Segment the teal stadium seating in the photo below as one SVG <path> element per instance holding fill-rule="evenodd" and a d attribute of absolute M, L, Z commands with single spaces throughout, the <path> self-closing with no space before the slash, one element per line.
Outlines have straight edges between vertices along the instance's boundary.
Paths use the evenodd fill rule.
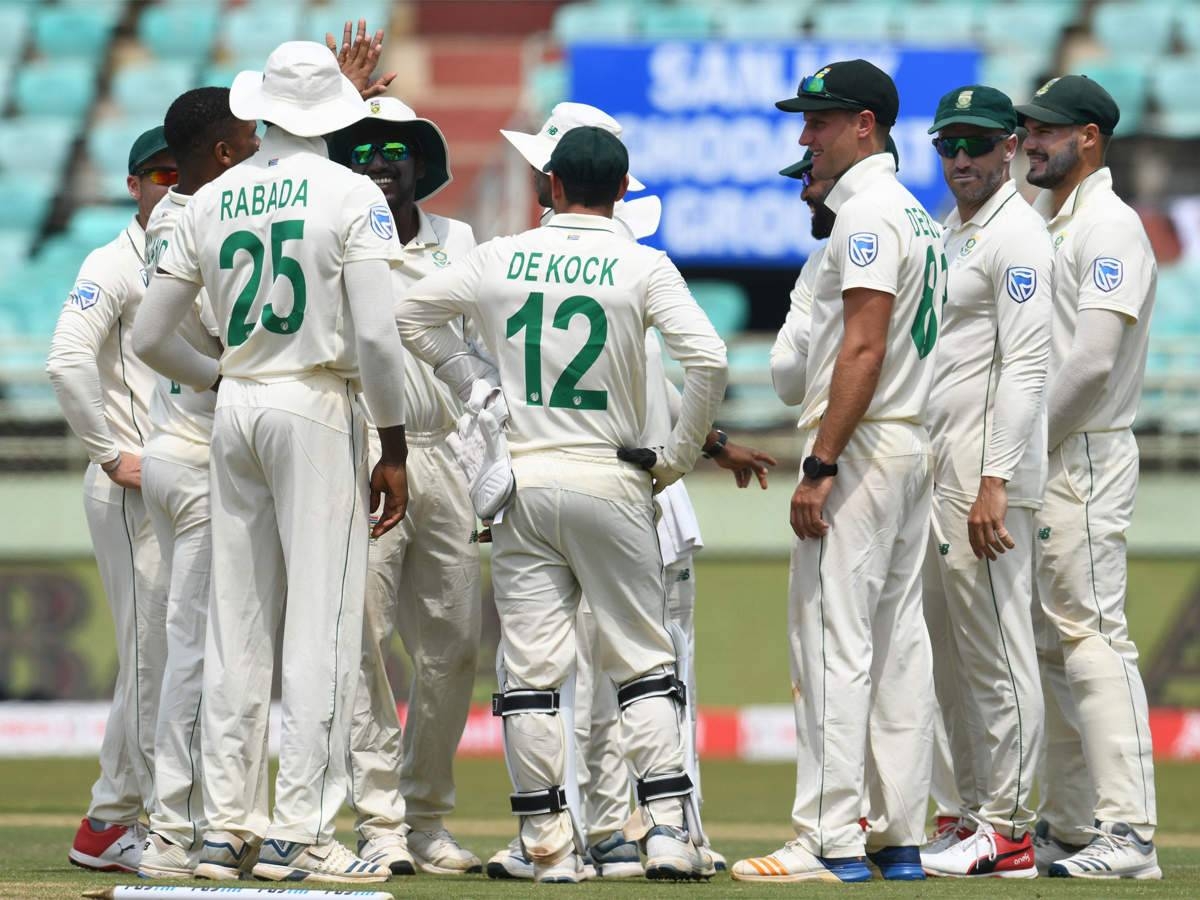
<path fill-rule="evenodd" d="M 809 11 L 808 3 L 773 0 L 740 4 L 722 3 L 713 9 L 715 29 L 719 35 L 732 39 L 786 39 L 800 35 Z"/>
<path fill-rule="evenodd" d="M 368 0 L 368 2 L 356 3 L 351 0 L 340 1 L 319 6 L 310 6 L 301 21 L 300 34 L 303 39 L 322 41 L 326 33 L 332 33 L 340 42 L 343 26 L 346 21 L 354 21 L 356 29 L 358 19 L 365 19 L 369 30 L 373 32 L 381 28 L 387 30 L 391 4 L 385 0 Z M 265 0 L 273 4 L 275 0 Z"/>
<path fill-rule="evenodd" d="M 913 5 L 905 8 L 896 18 L 896 37 L 906 43 L 920 45 L 951 45 L 971 43 L 978 18 L 978 10 L 969 4 L 940 2 Z"/>
<path fill-rule="evenodd" d="M 261 67 L 270 52 L 281 42 L 303 37 L 320 41 L 324 35 L 301 35 L 302 10 L 294 5 L 274 4 L 270 6 L 253 6 L 240 8 L 224 13 L 221 18 L 220 40 L 223 47 L 227 53 L 239 59 L 261 59 L 257 66 Z"/>
<path fill-rule="evenodd" d="M 1151 93 L 1158 108 L 1158 130 L 1167 136 L 1178 138 L 1200 138 L 1200 55 L 1160 59 L 1149 71 Z"/>
<path fill-rule="evenodd" d="M 560 7 L 555 11 L 552 22 L 552 30 L 555 37 L 562 44 L 584 41 L 623 40 L 633 37 L 636 31 L 635 11 L 629 4 L 575 3 Z"/>
<path fill-rule="evenodd" d="M 812 34 L 813 38 L 867 41 L 885 41 L 890 37 L 897 8 L 885 0 L 876 2 L 860 2 L 844 5 L 819 5 L 812 11 Z"/>
<path fill-rule="evenodd" d="M 1169 48 L 1173 32 L 1174 4 L 1157 0 L 1140 0 L 1136 2 L 1126 2 L 1106 2 L 1096 8 L 1093 15 L 1092 26 L 1094 37 L 1110 54 L 1128 59 L 1136 58 L 1144 63 L 1165 53 Z"/>
<path fill-rule="evenodd" d="M 693 280 L 688 285 L 697 302 L 707 315 L 722 338 L 729 339 L 738 334 L 745 326 L 749 317 L 749 299 L 741 286 L 732 282 L 713 280 Z"/>
<path fill-rule="evenodd" d="M 1120 120 L 1115 133 L 1120 136 L 1135 133 L 1140 129 L 1146 110 L 1148 95 L 1147 69 L 1140 61 L 1126 59 L 1111 59 L 1087 63 L 1079 67 L 1080 74 L 1093 78 L 1110 93 L 1120 109 Z"/>
<path fill-rule="evenodd" d="M 48 212 L 58 182 L 53 174 L 13 173 L 0 173 L 0 228 L 40 228 Z"/>
<path fill-rule="evenodd" d="M 186 5 L 181 4 L 153 7 L 144 12 L 138 21 L 138 38 L 158 59 L 190 61 L 198 63 L 208 60 L 216 37 L 221 12 L 217 6 L 199 3 Z"/>
<path fill-rule="evenodd" d="M 14 100 L 17 112 L 31 116 L 63 118 L 79 122 L 89 113 L 95 96 L 97 76 L 96 61 L 84 59 L 63 59 L 22 64 L 15 75 Z"/>
<path fill-rule="evenodd" d="M 194 86 L 197 72 L 195 62 L 158 60 L 128 65 L 118 70 L 112 79 L 112 98 L 120 109 L 127 115 L 143 115 L 156 117 L 160 121 L 169 103 L 180 94 Z"/>
<path fill-rule="evenodd" d="M 52 174 L 62 170 L 72 150 L 77 129 L 71 120 L 17 117 L 0 120 L 0 172 L 16 174 L 26 173 L 41 174 Z"/>
<path fill-rule="evenodd" d="M 1075 11 L 1069 4 L 1061 6 L 1053 2 L 1040 4 L 1008 4 L 994 3 L 980 8 L 980 33 L 983 43 L 988 49 L 998 52 L 1010 52 L 1013 48 L 1014 36 L 1018 36 L 1021 52 L 1031 53 L 1037 50 L 1049 55 L 1060 43 L 1063 28 L 1074 17 Z"/>
<path fill-rule="evenodd" d="M 637 6 L 637 28 L 642 37 L 653 40 L 690 39 L 699 39 L 707 37 L 713 32 L 714 21 L 711 8 L 702 5 L 680 4 L 647 3 Z"/>
<path fill-rule="evenodd" d="M 76 210 L 70 221 L 67 233 L 73 242 L 90 247 L 100 246 L 110 241 L 127 226 L 136 210 L 136 206 L 131 202 L 123 205 L 98 205 L 82 207 Z"/>
<path fill-rule="evenodd" d="M 34 23 L 34 42 L 39 53 L 49 59 L 79 58 L 98 60 L 107 55 L 111 35 L 117 19 L 118 8 L 102 4 L 66 6 L 40 8 L 36 13 Z"/>

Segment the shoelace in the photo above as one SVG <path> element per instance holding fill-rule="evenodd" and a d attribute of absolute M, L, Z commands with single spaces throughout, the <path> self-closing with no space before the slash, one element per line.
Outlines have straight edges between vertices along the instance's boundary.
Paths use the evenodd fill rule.
<path fill-rule="evenodd" d="M 988 860 L 996 859 L 998 852 L 995 829 L 989 823 L 968 810 L 963 809 L 959 823 L 969 821 L 975 823 L 976 829 L 972 836 L 963 840 L 959 846 L 963 846 L 985 838 L 989 846 Z"/>
<path fill-rule="evenodd" d="M 1133 843 L 1131 839 L 1124 836 L 1118 835 L 1090 826 L 1082 826 L 1080 830 L 1093 836 L 1092 840 L 1076 855 L 1080 857 L 1097 857 L 1103 855 L 1106 851 L 1118 852 Z"/>
<path fill-rule="evenodd" d="M 353 864 L 361 860 L 341 842 L 335 842 L 333 847 L 321 864 L 320 868 L 327 871 L 344 872 Z"/>

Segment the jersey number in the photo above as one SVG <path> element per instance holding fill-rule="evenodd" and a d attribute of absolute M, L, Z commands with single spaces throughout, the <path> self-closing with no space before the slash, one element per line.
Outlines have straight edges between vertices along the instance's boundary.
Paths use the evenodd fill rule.
<path fill-rule="evenodd" d="M 288 220 L 272 223 L 271 230 L 272 283 L 282 275 L 292 283 L 293 298 L 292 309 L 285 318 L 278 317 L 270 303 L 264 305 L 260 319 L 264 328 L 274 333 L 288 335 L 297 333 L 303 322 L 306 304 L 306 284 L 303 272 L 297 259 L 283 255 L 283 245 L 286 241 L 303 239 L 304 220 Z M 262 279 L 265 248 L 256 233 L 242 230 L 230 234 L 220 247 L 219 264 L 222 270 L 232 269 L 238 251 L 247 251 L 253 263 L 253 272 L 234 303 L 227 332 L 227 346 L 234 347 L 245 342 L 257 324 L 249 313 L 258 294 Z"/>
<path fill-rule="evenodd" d="M 549 407 L 588 410 L 605 410 L 607 406 L 607 391 L 578 389 L 577 384 L 602 353 L 607 335 L 607 317 L 602 307 L 591 297 L 576 295 L 564 300 L 555 313 L 552 324 L 555 329 L 567 330 L 572 319 L 579 315 L 586 316 L 590 326 L 587 341 L 561 374 L 553 387 L 549 400 Z M 532 292 L 524 304 L 506 323 L 506 336 L 511 339 L 524 330 L 525 401 L 530 406 L 543 406 L 541 366 L 541 349 L 544 297 L 542 292 Z"/>
<path fill-rule="evenodd" d="M 947 290 L 945 275 L 948 267 L 944 253 L 936 253 L 933 246 L 927 247 L 924 274 L 924 284 L 921 298 L 911 330 L 911 335 L 920 359 L 924 359 L 934 348 L 938 334 L 938 309 L 935 309 L 935 299 L 940 292 L 942 305 L 946 302 Z"/>

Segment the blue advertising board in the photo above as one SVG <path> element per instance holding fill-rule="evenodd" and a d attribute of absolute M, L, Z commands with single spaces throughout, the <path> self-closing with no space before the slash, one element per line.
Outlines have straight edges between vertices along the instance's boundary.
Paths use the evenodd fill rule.
<path fill-rule="evenodd" d="M 939 216 L 946 210 L 948 194 L 927 132 L 939 97 L 950 89 L 977 81 L 980 56 L 975 48 L 935 49 L 839 43 L 686 41 L 659 43 L 580 43 L 567 47 L 571 100 L 593 104 L 612 114 L 623 126 L 633 173 L 664 201 L 661 229 L 646 242 L 666 250 L 678 264 L 734 266 L 799 266 L 812 249 L 808 209 L 799 199 L 800 183 L 777 175 L 779 170 L 804 155 L 798 143 L 804 116 L 777 111 L 775 101 L 795 94 L 800 79 L 836 59 L 866 58 L 893 76 L 901 98 L 900 117 L 892 132 L 901 156 L 900 177 L 932 214 Z"/>

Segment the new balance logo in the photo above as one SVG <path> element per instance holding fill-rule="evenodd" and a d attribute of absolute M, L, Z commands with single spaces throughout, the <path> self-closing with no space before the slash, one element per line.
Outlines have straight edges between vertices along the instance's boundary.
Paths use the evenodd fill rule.
<path fill-rule="evenodd" d="M 1043 527 L 1038 532 L 1038 538 L 1043 541 L 1048 540 L 1051 534 L 1051 527 Z"/>

